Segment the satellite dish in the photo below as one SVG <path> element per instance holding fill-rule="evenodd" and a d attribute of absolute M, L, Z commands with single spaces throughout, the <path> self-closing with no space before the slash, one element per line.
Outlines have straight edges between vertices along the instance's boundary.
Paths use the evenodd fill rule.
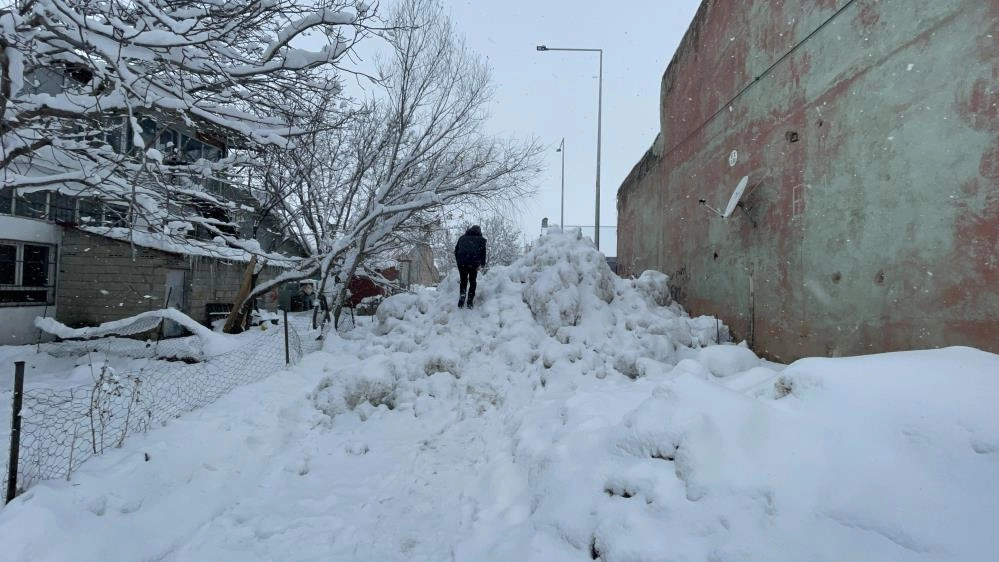
<path fill-rule="evenodd" d="M 728 218 L 732 215 L 738 204 L 745 190 L 748 183 L 748 176 L 743 176 L 735 188 L 723 213 L 722 214 L 722 218 Z"/>

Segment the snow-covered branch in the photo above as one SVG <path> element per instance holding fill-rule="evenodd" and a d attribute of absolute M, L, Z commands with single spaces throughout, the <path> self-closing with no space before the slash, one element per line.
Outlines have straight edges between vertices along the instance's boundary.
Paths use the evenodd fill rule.
<path fill-rule="evenodd" d="M 224 227 L 234 221 L 220 216 L 258 205 L 257 197 L 232 185 L 243 176 L 240 160 L 226 154 L 290 146 L 290 140 L 307 132 L 316 108 L 309 104 L 318 96 L 339 97 L 339 63 L 370 30 L 373 14 L 354 0 L 241 0 L 212 1 L 174 0 L 31 0 L 0 10 L 0 193 L 44 188 L 116 204 L 127 202 L 129 226 L 156 230 L 176 222 Z M 298 48 L 295 40 L 306 34 L 326 42 L 311 52 Z"/>

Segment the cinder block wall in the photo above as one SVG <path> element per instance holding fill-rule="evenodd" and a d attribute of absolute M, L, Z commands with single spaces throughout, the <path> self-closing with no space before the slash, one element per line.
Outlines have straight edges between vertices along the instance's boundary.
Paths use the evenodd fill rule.
<path fill-rule="evenodd" d="M 185 271 L 185 294 L 180 309 L 199 322 L 205 322 L 205 304 L 211 302 L 231 302 L 239 288 L 247 264 L 197 256 L 185 256 L 137 246 L 73 228 L 67 228 L 64 233 L 60 256 L 57 284 L 57 320 L 73 327 L 89 326 L 161 308 L 165 300 L 167 277 L 170 270 Z M 282 270 L 267 266 L 260 274 L 259 281 L 272 278 Z M 177 306 L 175 294 L 170 301 Z"/>

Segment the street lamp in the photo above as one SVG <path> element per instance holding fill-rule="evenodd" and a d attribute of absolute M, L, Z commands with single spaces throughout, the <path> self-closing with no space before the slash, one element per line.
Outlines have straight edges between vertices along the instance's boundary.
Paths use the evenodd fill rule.
<path fill-rule="evenodd" d="M 560 218 L 559 227 L 564 230 L 564 167 L 565 161 L 564 138 L 563 137 L 556 151 L 561 153 L 561 195 Z"/>
<path fill-rule="evenodd" d="M 595 227 L 594 242 L 599 251 L 600 219 L 600 179 L 601 145 L 602 91 L 602 49 L 564 48 L 551 48 L 544 45 L 539 45 L 535 48 L 540 52 L 553 51 L 596 52 L 600 54 L 599 55 L 598 96 L 597 150 L 596 159 L 595 216 Z"/>

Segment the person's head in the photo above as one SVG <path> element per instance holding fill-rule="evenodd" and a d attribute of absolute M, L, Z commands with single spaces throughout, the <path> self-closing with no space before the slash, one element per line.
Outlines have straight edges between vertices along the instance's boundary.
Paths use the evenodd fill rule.
<path fill-rule="evenodd" d="M 482 234 L 481 229 L 479 225 L 472 225 L 467 229 L 466 234 L 477 236 L 481 236 Z"/>
<path fill-rule="evenodd" d="M 314 288 L 312 283 L 302 283 L 300 289 L 303 293 L 307 294 L 311 294 L 312 293 Z"/>

